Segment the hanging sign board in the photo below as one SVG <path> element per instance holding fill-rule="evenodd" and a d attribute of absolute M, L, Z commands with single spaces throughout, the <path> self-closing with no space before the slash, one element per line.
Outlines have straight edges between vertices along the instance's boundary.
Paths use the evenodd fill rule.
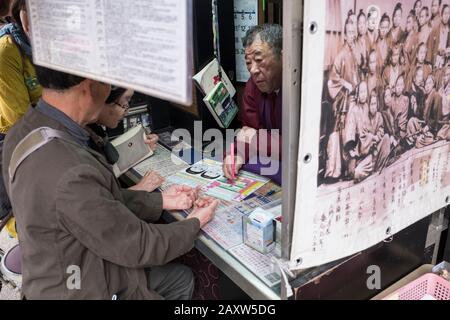
<path fill-rule="evenodd" d="M 192 103 L 192 46 L 192 14 L 191 1 L 165 0 L 137 0 L 133 1 L 123 0 L 27 0 L 31 24 L 33 55 L 34 62 L 39 65 L 120 86 L 130 88 L 163 99 L 187 105 Z"/>

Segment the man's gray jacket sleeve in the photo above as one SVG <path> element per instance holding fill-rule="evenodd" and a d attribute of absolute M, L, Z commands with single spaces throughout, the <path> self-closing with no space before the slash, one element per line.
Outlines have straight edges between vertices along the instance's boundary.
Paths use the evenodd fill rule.
<path fill-rule="evenodd" d="M 139 191 L 124 189 L 121 190 L 125 205 L 139 218 L 148 222 L 155 222 L 159 220 L 161 216 L 163 208 L 161 207 L 163 206 L 162 193 L 158 191 L 152 192 Z"/>
<path fill-rule="evenodd" d="M 146 267 L 165 264 L 192 249 L 195 240 L 200 228 L 200 223 L 198 219 L 188 219 L 170 224 L 149 224 L 143 221 L 127 208 L 121 199 L 116 199 L 113 195 L 112 188 L 118 188 L 109 177 L 103 175 L 95 168 L 89 165 L 82 164 L 71 169 L 60 179 L 56 189 L 56 207 L 58 222 L 72 234 L 87 248 L 103 259 L 121 266 L 132 268 Z"/>

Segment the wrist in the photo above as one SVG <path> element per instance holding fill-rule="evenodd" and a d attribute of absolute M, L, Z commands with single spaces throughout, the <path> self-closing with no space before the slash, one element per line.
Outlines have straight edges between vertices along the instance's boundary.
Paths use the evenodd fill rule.
<path fill-rule="evenodd" d="M 165 210 L 171 210 L 172 208 L 171 209 L 172 196 L 162 193 L 162 208 Z"/>
<path fill-rule="evenodd" d="M 203 226 L 203 224 L 201 220 L 196 216 L 191 216 L 187 218 L 190 219 L 194 219 L 198 221 L 199 227 L 200 228 L 204 227 Z"/>
<path fill-rule="evenodd" d="M 129 190 L 138 191 L 142 189 L 140 189 L 140 185 L 138 182 L 137 184 L 133 185 L 135 186 L 129 187 Z"/>
<path fill-rule="evenodd" d="M 235 163 L 236 167 L 240 166 L 239 167 L 243 165 L 244 162 L 245 164 L 245 159 L 244 155 L 240 154 L 241 153 L 236 153 L 235 158 Z"/>

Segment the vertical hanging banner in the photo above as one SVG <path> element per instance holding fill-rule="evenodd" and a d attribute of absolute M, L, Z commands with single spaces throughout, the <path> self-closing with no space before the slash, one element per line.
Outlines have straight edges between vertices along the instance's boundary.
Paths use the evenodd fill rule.
<path fill-rule="evenodd" d="M 296 208 L 291 256 L 292 269 L 306 268 L 327 263 L 357 253 L 393 236 L 398 232 L 450 203 L 450 64 L 449 1 L 428 1 L 428 8 L 419 1 L 357 0 L 328 0 L 324 1 L 305 1 L 301 117 Z"/>
<path fill-rule="evenodd" d="M 27 0 L 31 23 L 33 55 L 35 64 L 124 87 L 130 88 L 163 99 L 190 106 L 192 102 L 192 14 L 191 1 L 167 0 L 163 1 L 153 0 Z"/>
<path fill-rule="evenodd" d="M 252 27 L 258 24 L 258 0 L 234 0 L 234 12 L 235 34 L 235 44 L 236 74 L 236 80 L 239 82 L 247 82 L 250 77 L 250 75 L 247 69 L 245 61 L 245 52 L 242 41 L 247 31 Z"/>

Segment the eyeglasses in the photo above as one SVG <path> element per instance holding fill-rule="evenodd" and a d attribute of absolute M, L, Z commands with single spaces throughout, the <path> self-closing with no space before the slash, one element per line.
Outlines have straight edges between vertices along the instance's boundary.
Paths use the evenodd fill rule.
<path fill-rule="evenodd" d="M 128 110 L 129 108 L 130 107 L 128 102 L 124 104 L 121 104 L 117 102 L 114 102 L 114 105 L 116 105 L 120 107 L 125 110 Z"/>

